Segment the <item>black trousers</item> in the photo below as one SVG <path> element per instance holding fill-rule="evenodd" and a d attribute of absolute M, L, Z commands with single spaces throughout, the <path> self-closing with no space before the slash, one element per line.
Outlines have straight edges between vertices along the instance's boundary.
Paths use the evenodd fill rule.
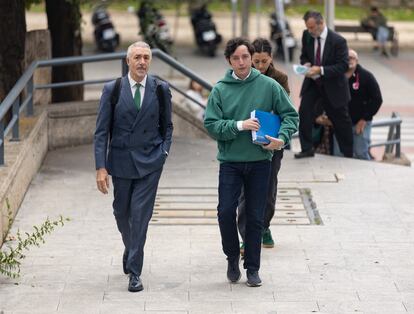
<path fill-rule="evenodd" d="M 300 124 L 299 125 L 299 136 L 302 151 L 307 151 L 313 149 L 312 130 L 316 116 L 315 115 L 315 107 L 318 101 L 322 101 L 322 105 L 327 115 L 333 124 L 335 134 L 341 151 L 345 157 L 353 158 L 353 141 L 352 122 L 348 110 L 348 106 L 346 105 L 339 107 L 333 106 L 329 100 L 323 87 L 315 84 L 305 92 L 301 99 L 301 103 L 299 109 Z"/>
<path fill-rule="evenodd" d="M 263 228 L 268 229 L 271 221 L 275 213 L 276 200 L 277 196 L 278 174 L 281 167 L 281 161 L 283 157 L 283 150 L 276 150 L 272 158 L 271 165 L 269 184 L 266 197 L 266 203 L 265 208 Z M 241 194 L 239 198 L 238 211 L 237 221 L 238 225 L 238 229 L 243 242 L 245 242 L 246 222 L 246 202 L 245 198 L 244 189 L 242 188 Z"/>

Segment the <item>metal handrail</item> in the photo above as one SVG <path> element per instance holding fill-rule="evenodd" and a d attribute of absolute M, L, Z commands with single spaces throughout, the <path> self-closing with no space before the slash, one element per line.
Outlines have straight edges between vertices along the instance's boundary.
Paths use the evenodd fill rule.
<path fill-rule="evenodd" d="M 29 81 L 33 79 L 33 75 L 35 70 L 37 67 L 37 63 L 35 60 L 28 68 L 16 83 L 12 89 L 10 91 L 2 102 L 0 106 L 0 121 L 2 121 L 5 115 L 11 107 L 16 99 L 19 97 L 23 90 L 28 84 Z"/>
<path fill-rule="evenodd" d="M 170 82 L 168 82 L 169 87 L 171 88 L 180 94 L 189 99 L 199 106 L 200 107 L 205 110 L 206 108 L 206 106 L 198 101 L 198 100 L 192 97 L 185 92 L 181 89 L 176 86 Z M 161 77 L 157 75 L 155 75 L 157 78 L 163 81 L 167 81 Z"/>
<path fill-rule="evenodd" d="M 193 80 L 197 82 L 206 89 L 210 91 L 212 90 L 213 86 L 209 83 L 203 79 L 194 72 L 177 61 L 169 55 L 165 53 L 159 49 L 152 49 L 152 55 L 158 58 L 177 70 L 186 76 Z"/>
<path fill-rule="evenodd" d="M 371 143 L 369 147 L 385 146 L 385 153 L 392 153 L 395 144 L 396 151 L 394 155 L 398 158 L 402 157 L 401 156 L 401 128 L 402 120 L 398 113 L 392 112 L 391 119 L 383 119 L 372 122 L 371 127 L 381 127 L 388 126 L 389 128 L 387 139 L 386 141 L 372 144 Z"/>
<path fill-rule="evenodd" d="M 388 135 L 386 140 L 382 142 L 377 142 L 369 145 L 370 149 L 372 147 L 385 146 L 385 153 L 392 153 L 395 145 L 396 151 L 395 156 L 400 159 L 401 155 L 401 125 L 403 121 L 399 114 L 393 111 L 391 118 L 385 119 L 373 120 L 371 126 L 372 127 L 389 127 Z M 293 134 L 292 138 L 296 138 L 300 137 L 298 132 Z"/>
<path fill-rule="evenodd" d="M 91 56 L 82 56 L 58 58 L 47 60 L 40 60 L 32 62 L 5 98 L 0 105 L 0 166 L 4 164 L 4 140 L 10 131 L 12 132 L 12 140 L 19 140 L 19 121 L 20 113 L 25 110 L 27 116 L 33 115 L 33 93 L 35 89 L 40 89 L 57 88 L 77 85 L 96 84 L 105 82 L 114 79 L 90 80 L 62 82 L 35 86 L 33 83 L 33 76 L 36 69 L 42 67 L 48 67 L 69 65 L 73 64 L 97 62 L 121 59 L 122 75 L 126 75 L 128 68 L 126 62 L 126 52 L 119 52 L 117 53 L 110 53 Z M 152 56 L 156 57 L 191 79 L 197 82 L 209 91 L 212 89 L 212 85 L 203 79 L 194 72 L 177 61 L 169 55 L 158 49 L 152 49 Z M 5 125 L 4 118 L 12 107 L 12 119 Z M 26 91 L 25 95 L 22 94 L 25 89 Z"/>
<path fill-rule="evenodd" d="M 393 112 L 391 118 L 387 119 L 373 120 L 371 127 L 380 127 L 387 126 L 400 125 L 402 122 L 402 120 L 397 113 Z"/>

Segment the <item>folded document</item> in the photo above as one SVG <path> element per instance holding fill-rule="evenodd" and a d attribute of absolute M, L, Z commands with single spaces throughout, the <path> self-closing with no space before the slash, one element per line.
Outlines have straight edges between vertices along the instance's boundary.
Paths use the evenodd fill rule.
<path fill-rule="evenodd" d="M 295 74 L 304 75 L 309 71 L 309 67 L 303 65 L 295 64 L 293 65 L 293 69 L 295 73 Z"/>

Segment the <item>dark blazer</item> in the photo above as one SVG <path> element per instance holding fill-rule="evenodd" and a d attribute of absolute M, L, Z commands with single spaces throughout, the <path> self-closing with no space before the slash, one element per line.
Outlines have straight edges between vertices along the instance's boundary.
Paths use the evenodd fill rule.
<path fill-rule="evenodd" d="M 171 95 L 167 82 L 161 82 L 163 93 L 165 108 L 164 114 L 167 122 L 167 127 L 165 139 L 161 136 L 159 128 L 159 103 L 156 92 L 156 82 L 154 77 L 148 75 L 141 109 L 138 111 L 135 105 L 127 75 L 122 78 L 121 89 L 118 102 L 115 107 L 113 125 L 112 138 L 108 146 L 110 122 L 112 114 L 110 100 L 112 91 L 115 85 L 115 80 L 105 84 L 101 98 L 98 113 L 94 140 L 96 169 L 105 168 L 112 176 L 129 179 L 140 178 L 161 168 L 164 163 L 170 149 L 171 144 L 173 127 L 171 119 Z"/>
<path fill-rule="evenodd" d="M 370 122 L 378 111 L 383 101 L 379 85 L 372 73 L 368 71 L 358 64 L 354 73 L 349 79 L 349 87 L 351 95 L 351 100 L 349 103 L 349 113 L 353 124 L 355 125 L 359 120 L 363 119 Z"/>
<path fill-rule="evenodd" d="M 273 63 L 271 63 L 268 68 L 265 74 L 267 76 L 271 77 L 279 83 L 285 90 L 288 95 L 290 95 L 290 91 L 288 81 L 288 76 L 283 72 L 279 70 L 278 70 L 274 67 Z"/>
<path fill-rule="evenodd" d="M 324 74 L 321 78 L 324 89 L 332 106 L 336 108 L 347 105 L 350 99 L 350 95 L 348 87 L 348 81 L 345 74 L 348 69 L 348 49 L 346 41 L 342 36 L 328 29 L 328 32 L 323 52 L 321 63 L 324 69 Z M 310 63 L 314 65 L 315 54 L 314 51 L 314 42 L 315 40 L 306 29 L 302 36 L 302 49 L 300 59 L 300 64 Z M 300 96 L 303 96 L 310 87 L 316 87 L 311 78 L 305 78 L 301 90 Z"/>

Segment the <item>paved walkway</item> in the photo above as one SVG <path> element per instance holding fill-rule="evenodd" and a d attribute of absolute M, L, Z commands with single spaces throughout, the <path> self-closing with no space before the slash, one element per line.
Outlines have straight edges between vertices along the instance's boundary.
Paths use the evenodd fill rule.
<path fill-rule="evenodd" d="M 414 313 L 414 224 L 413 203 L 414 169 L 405 167 L 322 156 L 305 160 L 294 160 L 291 152 L 286 152 L 280 177 L 282 187 L 309 187 L 324 224 L 307 226 L 271 226 L 277 242 L 275 249 L 263 249 L 261 273 L 264 284 L 259 288 L 250 288 L 245 285 L 245 274 L 239 284 L 231 285 L 225 279 L 226 262 L 221 250 L 218 226 L 150 226 L 146 248 L 145 264 L 142 277 L 145 287 L 144 292 L 134 294 L 127 292 L 127 277 L 123 275 L 121 266 L 122 246 L 111 211 L 111 196 L 100 195 L 95 187 L 91 145 L 49 152 L 41 170 L 32 183 L 19 212 L 12 232 L 29 230 L 47 217 L 54 218 L 61 214 L 73 220 L 49 236 L 41 247 L 31 249 L 23 262 L 21 278 L 13 280 L 0 277 L 0 313 L 157 313 L 251 313 L 294 314 L 311 313 L 342 314 L 349 313 L 382 314 Z M 161 182 L 162 187 L 192 186 L 209 187 L 217 185 L 217 168 L 215 143 L 209 140 L 192 141 L 176 137 Z"/>

